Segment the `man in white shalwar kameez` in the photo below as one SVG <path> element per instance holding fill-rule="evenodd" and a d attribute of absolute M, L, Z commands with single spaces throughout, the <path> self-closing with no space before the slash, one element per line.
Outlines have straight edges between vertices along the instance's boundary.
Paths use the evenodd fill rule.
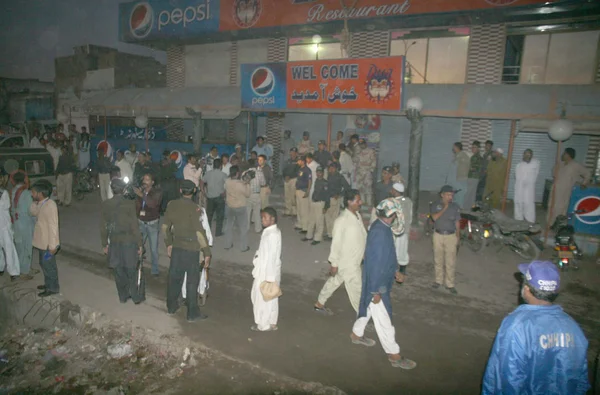
<path fill-rule="evenodd" d="M 16 279 L 20 274 L 20 266 L 17 251 L 13 239 L 13 235 L 12 224 L 10 214 L 10 201 L 9 192 L 1 187 L 0 190 L 0 274 L 4 274 L 4 271 L 7 270 L 12 280 Z"/>
<path fill-rule="evenodd" d="M 319 294 L 318 299 L 314 306 L 314 311 L 327 315 L 333 315 L 332 311 L 325 307 L 325 303 L 340 286 L 344 284 L 351 304 L 354 310 L 358 312 L 360 302 L 362 283 L 362 270 L 361 265 L 366 245 L 367 233 L 360 212 L 362 201 L 358 190 L 351 189 L 344 192 L 344 204 L 346 208 L 334 222 L 332 243 L 328 260 L 331 264 L 330 275 Z"/>
<path fill-rule="evenodd" d="M 278 312 L 278 297 L 265 302 L 260 287 L 263 282 L 275 283 L 280 287 L 281 275 L 281 257 L 282 241 L 281 232 L 277 225 L 277 214 L 274 208 L 267 207 L 261 211 L 262 224 L 264 228 L 261 237 L 259 247 L 254 257 L 253 262 L 254 268 L 252 272 L 254 280 L 251 292 L 255 324 L 250 328 L 254 331 L 272 331 L 277 330 Z"/>
<path fill-rule="evenodd" d="M 516 220 L 525 220 L 529 222 L 534 223 L 536 219 L 535 204 L 535 191 L 536 181 L 539 173 L 540 165 L 540 161 L 534 158 L 532 149 L 525 149 L 523 156 L 523 161 L 516 166 L 515 175 L 515 179 L 514 216 Z"/>
<path fill-rule="evenodd" d="M 580 164 L 574 161 L 576 153 L 573 148 L 566 148 L 562 156 L 563 164 L 559 165 L 557 177 L 554 181 L 554 202 L 552 212 L 552 216 L 548 222 L 551 226 L 558 215 L 566 215 L 573 187 L 578 183 L 585 186 L 589 183 L 590 177 L 590 171 Z"/>

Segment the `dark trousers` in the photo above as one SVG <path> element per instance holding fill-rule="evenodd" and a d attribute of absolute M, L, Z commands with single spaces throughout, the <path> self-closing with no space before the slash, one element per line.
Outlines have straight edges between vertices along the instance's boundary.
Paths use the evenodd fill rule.
<path fill-rule="evenodd" d="M 172 314 L 176 312 L 179 306 L 178 301 L 180 295 L 184 277 L 187 271 L 186 295 L 187 297 L 187 319 L 191 320 L 200 316 L 200 311 L 198 305 L 198 301 L 197 292 L 200 279 L 200 265 L 199 263 L 200 251 L 191 251 L 173 247 L 168 275 L 167 292 L 167 307 L 168 313 Z"/>
<path fill-rule="evenodd" d="M 137 304 L 145 300 L 144 283 L 142 278 L 139 277 L 138 264 L 138 247 L 134 244 L 111 243 L 109 250 L 109 264 L 114 270 L 115 281 L 120 302 L 125 303 L 130 298 Z M 138 280 L 140 281 L 139 287 Z"/>
<path fill-rule="evenodd" d="M 179 195 L 178 184 L 176 179 L 165 179 L 161 181 L 162 193 L 161 211 L 165 213 L 167 205 L 170 201 L 178 199 Z"/>
<path fill-rule="evenodd" d="M 39 262 L 44 276 L 44 280 L 45 290 L 58 293 L 60 290 L 58 278 L 58 273 L 55 254 L 53 255 L 47 260 L 44 259 L 44 256 L 47 250 L 39 250 Z"/>
<path fill-rule="evenodd" d="M 483 198 L 485 187 L 487 176 L 485 175 L 480 178 L 480 179 L 477 186 L 476 197 L 476 201 L 478 202 L 483 200 Z"/>
<path fill-rule="evenodd" d="M 225 208 L 225 198 L 221 196 L 214 198 L 207 198 L 207 216 L 209 225 L 212 226 L 212 219 L 216 214 L 216 236 L 221 236 L 223 233 L 223 227 Z"/>

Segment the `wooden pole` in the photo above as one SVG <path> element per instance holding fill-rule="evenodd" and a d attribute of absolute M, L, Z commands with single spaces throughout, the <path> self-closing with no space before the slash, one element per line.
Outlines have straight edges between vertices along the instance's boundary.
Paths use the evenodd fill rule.
<path fill-rule="evenodd" d="M 555 194 L 555 190 L 559 165 L 561 158 L 560 151 L 561 153 L 561 144 L 560 140 L 557 144 L 556 158 L 555 163 L 553 174 L 553 185 L 551 191 L 547 221 L 544 234 L 544 243 L 548 244 L 547 242 L 549 231 L 551 225 L 550 221 L 553 215 L 553 207 Z"/>
<path fill-rule="evenodd" d="M 516 126 L 516 120 L 511 120 L 511 132 L 509 142 L 509 147 L 507 155 L 507 168 L 505 176 L 503 193 L 502 200 L 501 210 L 504 214 L 505 211 L 507 199 L 509 180 L 511 169 L 512 163 L 512 159 L 514 147 L 514 141 L 517 133 Z"/>
<path fill-rule="evenodd" d="M 327 133 L 327 150 L 331 152 L 331 147 L 332 127 L 332 114 L 328 114 Z"/>

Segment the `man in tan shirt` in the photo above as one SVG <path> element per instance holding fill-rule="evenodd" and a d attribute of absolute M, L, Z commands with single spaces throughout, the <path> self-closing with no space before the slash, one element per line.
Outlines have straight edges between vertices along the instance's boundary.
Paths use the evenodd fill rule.
<path fill-rule="evenodd" d="M 249 219 L 247 211 L 247 200 L 250 196 L 250 183 L 240 180 L 240 170 L 238 166 L 232 166 L 230 170 L 230 178 L 226 180 L 225 185 L 226 202 L 225 215 L 226 219 L 225 234 L 225 243 L 227 251 L 233 247 L 233 229 L 236 223 L 240 230 L 240 249 L 243 253 L 249 250 L 247 239 L 247 234 L 249 227 Z"/>
<path fill-rule="evenodd" d="M 37 218 L 34 230 L 32 245 L 39 250 L 39 260 L 44 276 L 44 284 L 37 287 L 43 291 L 37 295 L 43 297 L 59 293 L 60 289 L 59 286 L 57 266 L 55 256 L 60 248 L 58 212 L 56 203 L 49 198 L 52 192 L 52 187 L 51 183 L 45 180 L 41 180 L 32 186 L 32 196 L 34 201 L 30 208 L 30 214 Z"/>

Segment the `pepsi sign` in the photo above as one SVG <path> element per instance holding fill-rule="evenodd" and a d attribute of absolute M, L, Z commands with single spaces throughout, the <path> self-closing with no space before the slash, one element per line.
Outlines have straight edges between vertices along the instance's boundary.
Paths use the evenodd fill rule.
<path fill-rule="evenodd" d="M 583 233 L 587 234 L 600 235 L 600 187 L 590 187 L 583 189 L 575 187 L 572 192 L 568 213 L 573 213 L 572 219 L 574 228 L 577 233 Z"/>
<path fill-rule="evenodd" d="M 168 1 L 148 0 L 120 4 L 119 18 L 120 22 L 120 37 L 122 41 L 129 42 L 145 41 L 163 38 L 182 38 L 195 36 L 199 33 L 203 33 L 217 31 L 219 27 L 219 0 L 174 0 Z"/>
<path fill-rule="evenodd" d="M 269 63 L 267 64 L 242 64 L 241 69 L 241 81 L 242 107 L 249 109 L 281 109 L 286 107 L 286 63 Z"/>

